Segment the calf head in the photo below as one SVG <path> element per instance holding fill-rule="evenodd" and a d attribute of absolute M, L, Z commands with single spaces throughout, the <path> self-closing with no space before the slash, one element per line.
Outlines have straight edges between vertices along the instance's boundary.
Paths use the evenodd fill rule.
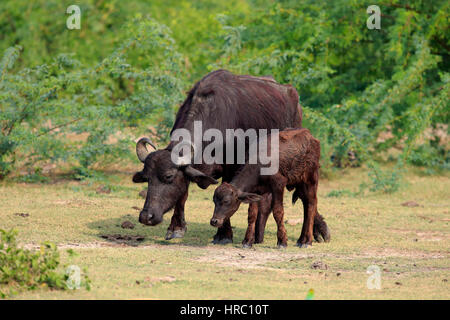
<path fill-rule="evenodd" d="M 174 163 L 171 158 L 171 151 L 166 149 L 157 150 L 153 143 L 147 138 L 141 138 L 136 145 L 136 154 L 140 161 L 144 163 L 144 167 L 142 171 L 136 172 L 133 177 L 133 182 L 138 183 L 148 182 L 147 194 L 144 206 L 139 216 L 139 222 L 146 225 L 156 225 L 162 222 L 163 218 L 163 214 L 172 209 L 175 205 L 187 192 L 189 183 L 192 181 L 196 183 L 202 188 L 206 188 L 211 184 L 218 184 L 217 180 L 195 169 L 190 165 L 178 165 Z M 150 152 L 146 149 L 148 144 L 156 151 Z"/>
<path fill-rule="evenodd" d="M 249 193 L 241 191 L 231 184 L 224 182 L 215 190 L 213 199 L 215 206 L 214 213 L 212 219 L 210 220 L 210 224 L 215 227 L 221 227 L 225 219 L 229 218 L 237 211 L 239 207 L 242 202 L 247 203 L 256 202 L 261 200 L 263 196 L 253 193 Z"/>

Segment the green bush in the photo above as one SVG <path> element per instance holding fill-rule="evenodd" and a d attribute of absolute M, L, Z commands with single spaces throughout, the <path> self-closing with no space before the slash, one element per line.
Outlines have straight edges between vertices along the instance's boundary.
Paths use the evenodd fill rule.
<path fill-rule="evenodd" d="M 174 108 L 182 99 L 182 91 L 180 66 L 181 57 L 176 51 L 174 41 L 170 36 L 170 31 L 164 26 L 149 18 L 138 18 L 124 26 L 124 32 L 129 36 L 114 52 L 100 62 L 95 67 L 85 68 L 70 55 L 60 54 L 51 63 L 15 72 L 11 71 L 22 50 L 20 46 L 12 47 L 6 50 L 0 65 L 0 177 L 6 176 L 18 162 L 27 167 L 32 167 L 41 163 L 50 162 L 68 163 L 85 172 L 98 162 L 106 163 L 120 159 L 129 159 L 132 155 L 129 150 L 137 133 L 147 131 L 151 121 L 160 123 L 155 134 L 162 139 L 167 139 L 174 115 Z M 153 61 L 146 63 L 145 67 L 135 67 L 128 63 L 128 55 L 145 56 L 146 52 L 153 52 Z M 68 139 L 69 134 L 76 135 L 88 134 L 84 139 Z M 124 128 L 135 126 L 134 134 L 130 135 Z"/>
<path fill-rule="evenodd" d="M 17 234 L 16 230 L 7 231 L 0 229 L 0 297 L 4 298 L 14 293 L 16 289 L 24 288 L 28 290 L 34 290 L 40 287 L 47 287 L 47 288 L 64 290 L 68 289 L 68 281 L 70 281 L 70 274 L 58 270 L 60 263 L 60 257 L 56 246 L 48 241 L 42 244 L 40 250 L 34 251 L 23 249 L 17 246 L 15 238 Z M 90 280 L 85 274 L 79 286 L 90 289 Z M 74 256 L 74 252 L 70 249 L 69 254 Z"/>
<path fill-rule="evenodd" d="M 23 165 L 34 173 L 43 162 L 69 163 L 78 178 L 91 176 L 95 165 L 121 160 L 135 161 L 132 150 L 133 141 L 138 135 L 152 133 L 160 142 L 167 141 L 177 107 L 194 82 L 213 69 L 224 68 L 239 73 L 271 75 L 279 82 L 295 85 L 304 109 L 304 125 L 321 140 L 323 172 L 331 172 L 335 167 L 367 165 L 370 169 L 369 190 L 397 191 L 404 164 L 425 166 L 430 172 L 449 169 L 448 146 L 436 142 L 436 136 L 423 140 L 425 130 L 449 122 L 449 19 L 450 3 L 444 0 L 428 1 L 381 0 L 377 4 L 381 10 L 381 30 L 369 30 L 366 25 L 368 7 L 372 1 L 341 0 L 331 1 L 304 0 L 286 0 L 274 2 L 255 0 L 211 1 L 142 1 L 136 0 L 99 2 L 91 0 L 81 0 L 82 30 L 70 31 L 64 27 L 66 3 L 57 0 L 29 2 L 7 0 L 0 3 L 0 48 L 5 52 L 0 64 L 0 179 Z M 398 162 L 391 171 L 381 172 L 378 165 L 387 159 Z M 75 142 L 66 137 L 87 134 L 86 140 Z M 61 17 L 56 19 L 53 12 L 61 12 Z"/>

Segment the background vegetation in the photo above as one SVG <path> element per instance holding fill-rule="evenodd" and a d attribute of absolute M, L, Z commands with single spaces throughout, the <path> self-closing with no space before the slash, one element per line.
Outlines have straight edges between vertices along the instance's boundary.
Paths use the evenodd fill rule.
<path fill-rule="evenodd" d="M 346 0 L 328 1 L 298 0 L 274 1 L 247 0 L 219 1 L 206 0 L 198 1 L 99 1 L 89 0 L 77 1 L 82 13 L 80 30 L 66 29 L 66 9 L 73 1 L 45 0 L 33 1 L 17 0 L 0 2 L 0 49 L 3 53 L 0 66 L 0 177 L 11 175 L 26 181 L 44 180 L 45 167 L 66 168 L 73 177 L 82 178 L 93 175 L 96 169 L 115 163 L 134 161 L 133 140 L 139 136 L 153 134 L 162 142 L 167 141 L 176 110 L 189 88 L 207 72 L 219 68 L 256 75 L 273 75 L 278 82 L 294 84 L 299 93 L 305 116 L 305 125 L 321 140 L 323 174 L 331 173 L 337 167 L 368 165 L 370 181 L 349 193 L 362 193 L 366 188 L 388 192 L 396 191 L 405 163 L 423 167 L 425 173 L 431 174 L 449 169 L 448 140 L 449 104 L 449 1 L 377 1 L 382 13 L 380 30 L 369 30 L 366 25 L 368 7 L 373 1 Z M 388 170 L 379 167 L 386 162 L 391 163 Z M 19 169 L 26 169 L 25 175 L 18 175 Z"/>

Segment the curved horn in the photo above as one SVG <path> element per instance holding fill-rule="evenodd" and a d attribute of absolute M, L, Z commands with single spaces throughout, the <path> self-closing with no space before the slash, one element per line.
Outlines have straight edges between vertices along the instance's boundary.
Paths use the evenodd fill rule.
<path fill-rule="evenodd" d="M 151 145 L 156 151 L 156 148 L 149 138 L 145 137 L 144 137 L 140 139 L 139 140 L 136 145 L 136 153 L 138 158 L 141 162 L 145 162 L 146 157 L 147 157 L 150 152 L 148 150 L 146 146 L 147 144 Z"/>

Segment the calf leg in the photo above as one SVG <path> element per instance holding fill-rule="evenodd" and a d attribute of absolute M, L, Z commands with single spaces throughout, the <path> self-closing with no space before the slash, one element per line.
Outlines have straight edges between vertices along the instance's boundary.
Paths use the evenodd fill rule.
<path fill-rule="evenodd" d="M 267 220 L 272 210 L 272 195 L 269 193 L 263 195 L 263 199 L 261 199 L 258 203 L 258 213 L 256 221 L 255 236 L 255 243 L 263 243 L 264 237 L 265 225 L 266 227 Z"/>
<path fill-rule="evenodd" d="M 312 245 L 313 233 L 314 218 L 317 211 L 317 182 L 313 181 L 302 185 L 303 193 L 302 191 L 301 198 L 303 203 L 304 209 L 304 219 L 301 234 L 297 242 L 297 245 L 302 248 L 308 247 L 308 245 Z"/>
<path fill-rule="evenodd" d="M 259 214 L 258 208 L 258 204 L 256 203 L 250 203 L 248 210 L 248 227 L 246 232 L 245 237 L 242 243 L 244 248 L 248 248 L 252 247 L 252 246 L 255 241 L 255 223 Z"/>
<path fill-rule="evenodd" d="M 187 199 L 188 195 L 188 190 L 177 202 L 174 209 L 174 214 L 172 215 L 171 222 L 168 228 L 165 238 L 166 240 L 170 240 L 174 238 L 182 238 L 184 235 L 187 229 L 184 214 L 185 203 Z"/>
<path fill-rule="evenodd" d="M 318 213 L 318 211 L 316 211 L 316 213 L 314 217 L 313 232 L 314 239 L 318 242 L 322 242 L 322 238 L 327 243 L 330 239 L 330 232 L 326 223 L 324 220 L 323 216 Z M 294 205 L 298 198 L 302 198 L 303 205 L 305 203 L 302 197 L 302 193 L 304 194 L 303 186 L 301 185 L 302 186 L 297 186 L 296 189 L 293 194 L 292 201 Z"/>
<path fill-rule="evenodd" d="M 287 247 L 287 239 L 286 230 L 284 224 L 284 218 L 283 197 L 285 185 L 285 177 L 277 177 L 275 176 L 273 180 L 272 191 L 272 198 L 273 198 L 272 202 L 273 212 L 274 218 L 277 224 L 277 245 L 279 248 L 283 248 Z"/>

